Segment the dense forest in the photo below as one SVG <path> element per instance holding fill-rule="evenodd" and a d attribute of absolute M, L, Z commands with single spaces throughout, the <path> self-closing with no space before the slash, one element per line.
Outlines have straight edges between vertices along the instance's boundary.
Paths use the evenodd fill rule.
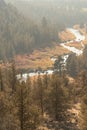
<path fill-rule="evenodd" d="M 81 4 L 75 4 L 75 8 L 74 5 L 74 1 L 68 2 L 66 0 L 62 2 L 60 1 L 53 1 L 49 2 L 49 0 L 47 1 L 42 2 L 37 0 L 36 2 L 32 0 L 33 1 L 25 1 L 27 2 L 21 1 L 12 1 L 6 0 L 6 2 L 3 1 L 5 0 L 0 0 L 0 59 L 2 60 L 8 58 L 12 58 L 14 55 L 19 54 L 23 54 L 32 52 L 34 49 L 38 49 L 43 48 L 49 46 L 53 46 L 53 42 L 57 42 L 56 43 L 60 42 L 60 40 L 58 36 L 58 32 L 65 29 L 66 28 L 64 27 L 71 26 L 78 23 L 78 24 L 83 25 L 87 22 L 86 16 L 87 12 L 85 11 L 86 5 L 86 0 L 83 5 L 81 0 L 80 3 Z"/>
<path fill-rule="evenodd" d="M 75 66 L 72 65 L 75 64 L 77 60 L 76 61 L 75 55 L 70 59 L 73 60 L 69 62 L 71 67 L 69 67 L 68 74 L 64 71 L 61 71 L 61 76 L 59 72 L 53 73 L 55 74 L 49 75 L 47 74 L 43 76 L 39 75 L 35 77 L 27 77 L 27 81 L 23 81 L 22 74 L 21 76 L 21 80 L 17 80 L 16 76 L 17 72 L 15 67 L 15 63 L 13 62 L 11 67 L 9 70 L 8 68 L 4 69 L 0 69 L 0 130 L 42 130 L 43 128 L 39 127 L 45 125 L 47 128 L 55 130 L 63 129 L 64 130 L 72 130 L 70 129 L 77 130 L 87 130 L 87 78 L 87 59 L 86 59 L 84 64 L 84 60 L 87 56 L 87 52 L 85 49 L 82 57 L 80 56 L 78 61 L 80 61 L 81 69 L 81 70 Z M 78 115 L 78 117 L 74 114 L 68 110 L 72 110 L 73 105 L 77 105 L 75 104 L 80 104 L 80 111 Z M 72 82 L 68 76 L 68 75 L 71 75 L 71 77 L 75 77 Z M 78 74 L 76 76 L 76 68 L 80 70 Z M 72 68 L 74 67 L 75 69 Z M 73 119 L 74 121 L 71 120 Z"/>
<path fill-rule="evenodd" d="M 47 20 L 53 24 L 55 24 L 58 28 L 62 27 L 62 29 L 65 25 L 65 27 L 72 26 L 75 24 L 80 24 L 82 25 L 87 22 L 87 0 L 25 0 L 27 1 L 20 0 L 22 1 L 18 0 L 6 0 L 6 1 L 11 3 L 15 6 L 16 6 L 19 11 L 25 16 L 29 18 L 29 16 L 33 16 L 32 17 L 34 20 L 39 22 L 43 16 L 47 17 Z"/>
<path fill-rule="evenodd" d="M 52 46 L 53 44 L 53 42 L 58 42 L 58 31 L 56 27 L 50 25 L 45 17 L 43 17 L 40 23 L 40 24 L 35 23 L 32 19 L 33 18 L 28 19 L 24 18 L 24 16 L 19 13 L 18 12 L 16 8 L 11 5 L 7 4 L 2 0 L 0 0 L 0 59 L 2 60 L 8 58 L 10 58 L 17 54 L 20 54 L 29 53 L 35 49 L 38 48 L 40 48 L 48 46 Z"/>
<path fill-rule="evenodd" d="M 83 69 L 83 71 L 87 71 L 87 46 L 85 46 L 85 48 L 83 52 L 83 55 L 77 56 L 75 55 L 77 54 L 71 53 L 70 53 L 66 63 L 66 67 L 62 64 L 63 58 L 62 60 L 62 56 L 58 56 L 58 58 L 55 62 L 54 64 L 54 68 L 58 70 L 60 73 L 61 76 L 61 72 L 64 68 L 64 70 L 70 77 L 74 77 L 74 78 L 78 76 L 79 75 L 79 71 L 80 73 Z"/>

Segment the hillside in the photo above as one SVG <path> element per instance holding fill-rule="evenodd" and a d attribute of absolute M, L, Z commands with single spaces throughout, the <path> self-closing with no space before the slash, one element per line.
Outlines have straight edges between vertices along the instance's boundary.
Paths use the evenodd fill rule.
<path fill-rule="evenodd" d="M 49 47 L 53 46 L 53 42 L 58 42 L 59 40 L 58 36 L 58 32 L 65 29 L 65 27 L 71 26 L 75 24 L 79 24 L 82 25 L 85 23 L 86 23 L 87 18 L 86 17 L 87 12 L 86 11 L 86 1 L 84 0 L 83 4 L 82 1 L 82 0 L 79 1 L 79 3 L 74 1 L 69 1 L 63 0 L 63 2 L 54 0 L 56 1 L 50 0 L 52 1 L 46 0 L 41 2 L 41 0 L 28 0 L 30 1 L 17 0 L 13 1 L 9 0 L 4 0 L 7 2 L 6 3 L 2 0 L 0 0 L 0 29 L 1 27 L 0 34 L 0 60 L 12 57 L 15 55 L 25 54 L 33 52 L 33 50 L 42 48 Z M 10 2 L 14 5 L 9 4 L 5 4 L 8 3 Z"/>
<path fill-rule="evenodd" d="M 0 59 L 4 59 L 13 57 L 14 55 L 19 54 L 29 53 L 35 49 L 38 48 L 42 48 L 46 46 L 52 46 L 52 42 L 58 40 L 58 33 L 56 29 L 51 26 L 51 29 L 49 26 L 45 18 L 44 17 L 39 25 L 34 22 L 31 17 L 27 19 L 19 13 L 18 12 L 16 8 L 9 4 L 7 4 L 2 0 L 0 0 L 0 33 Z"/>
<path fill-rule="evenodd" d="M 1 68 L 0 71 L 0 130 L 53 130 L 87 130 L 87 77 L 87 48 L 85 48 L 85 50 L 82 56 L 83 57 L 77 57 L 74 55 L 71 56 L 68 66 L 68 74 L 63 72 L 59 73 L 60 71 L 56 73 L 50 74 L 46 73 L 43 75 L 39 74 L 35 76 L 34 75 L 31 77 L 27 76 L 27 80 L 25 80 L 26 73 L 24 77 L 21 73 L 19 79 L 17 75 L 16 74 L 17 70 L 16 72 L 15 64 L 13 62 L 10 69 L 6 68 L 5 71 Z M 77 75 L 72 75 L 75 77 L 71 77 L 69 76 L 73 73 Z M 77 65 L 79 62 L 81 66 Z M 84 70 L 85 67 L 85 72 Z"/>
<path fill-rule="evenodd" d="M 79 24 L 84 25 L 82 24 L 86 23 L 87 19 L 86 17 L 87 13 L 85 10 L 87 9 L 87 1 L 85 0 L 25 0 L 27 1 L 21 0 L 13 0 L 13 2 L 10 1 L 12 0 L 6 0 L 9 1 L 15 6 L 16 6 L 19 11 L 23 14 L 25 15 L 23 16 L 29 17 L 30 14 L 34 20 L 39 22 L 40 19 L 45 16 L 47 19 L 48 20 L 52 22 L 52 23 L 57 25 L 59 29 L 62 25 L 62 27 L 67 26 L 65 27 L 70 26 L 71 26 L 75 24 Z"/>

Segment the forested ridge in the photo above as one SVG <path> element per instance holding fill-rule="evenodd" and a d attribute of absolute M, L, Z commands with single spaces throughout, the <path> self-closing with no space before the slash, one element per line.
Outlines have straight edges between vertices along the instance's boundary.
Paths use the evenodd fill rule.
<path fill-rule="evenodd" d="M 2 0 L 0 0 L 0 59 L 4 59 L 13 57 L 14 55 L 19 54 L 29 53 L 35 49 L 38 48 L 42 48 L 48 46 L 52 46 L 52 43 L 58 41 L 58 32 L 56 28 L 49 25 L 45 17 L 43 17 L 40 24 L 35 23 L 35 20 L 34 22 L 30 16 L 30 19 L 27 19 L 19 13 L 18 12 L 16 8 L 9 4 L 7 4 Z"/>
<path fill-rule="evenodd" d="M 86 23 L 87 19 L 86 14 L 87 16 L 87 1 L 85 0 L 31 0 L 27 1 L 19 0 L 14 1 L 16 0 L 10 1 L 12 0 L 6 0 L 9 1 L 15 6 L 16 6 L 19 11 L 27 17 L 29 17 L 30 14 L 34 20 L 39 22 L 43 16 L 46 16 L 48 21 L 52 23 L 53 24 L 57 24 L 55 25 L 59 28 L 61 27 L 63 28 L 69 26 L 73 26 L 75 24 L 79 24 L 84 25 L 82 24 Z"/>
<path fill-rule="evenodd" d="M 38 76 L 32 77 L 27 77 L 27 78 L 26 82 L 23 78 L 21 73 L 21 78 L 19 81 L 16 76 L 17 72 L 15 65 L 15 62 L 13 62 L 10 68 L 11 69 L 6 68 L 4 69 L 0 68 L 0 130 L 42 130 L 47 128 L 48 130 L 50 129 L 57 130 L 61 129 L 66 130 L 87 130 L 87 78 L 87 59 L 86 59 L 84 64 L 84 59 L 86 58 L 87 54 L 86 48 L 84 51 L 83 55 L 78 58 L 80 59 L 76 62 L 80 62 L 80 66 L 77 67 L 79 68 L 73 66 L 73 62 L 75 66 L 75 58 L 73 55 L 71 58 L 70 65 L 72 65 L 70 68 L 68 64 L 69 70 L 70 71 L 60 71 L 55 73 L 51 75 L 46 74 L 42 76 L 39 74 Z M 73 76 L 73 80 L 70 79 L 70 74 L 72 78 Z M 75 73 L 78 71 L 75 71 L 79 69 L 79 73 Z M 76 108 L 74 107 L 79 106 Z M 75 69 L 72 68 L 74 67 Z"/>

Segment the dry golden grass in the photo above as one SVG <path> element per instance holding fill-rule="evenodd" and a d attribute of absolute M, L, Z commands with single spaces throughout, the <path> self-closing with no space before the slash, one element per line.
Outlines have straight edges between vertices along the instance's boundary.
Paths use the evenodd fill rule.
<path fill-rule="evenodd" d="M 84 36 L 85 34 L 85 40 L 83 42 L 84 45 L 87 45 L 87 30 L 85 28 L 81 28 L 79 27 L 81 26 L 77 25 L 75 26 L 74 27 L 74 28 L 79 30 Z"/>
<path fill-rule="evenodd" d="M 19 55 L 15 57 L 16 62 L 17 66 L 17 68 L 24 69 L 28 69 L 30 68 L 35 69 L 39 67 L 41 67 L 43 69 L 47 69 L 49 67 L 53 67 L 53 63 L 50 58 L 50 57 L 54 56 L 56 57 L 60 55 L 62 55 L 70 52 L 69 51 L 69 50 L 66 49 L 59 45 L 56 44 L 55 43 L 53 48 L 48 48 L 48 47 L 44 49 L 38 50 L 36 50 L 29 55 L 25 55 L 21 56 Z M 66 30 L 60 33 L 59 34 L 59 35 L 63 42 L 64 41 L 75 39 L 75 37 L 70 31 Z M 76 47 L 78 47 L 76 46 L 80 47 L 80 45 L 73 45 Z M 70 43 L 69 45 L 71 45 Z"/>
<path fill-rule="evenodd" d="M 68 53 L 69 51 L 62 47 L 58 45 L 59 46 L 56 45 L 55 47 L 51 48 L 46 48 L 42 50 L 35 50 L 32 54 L 28 55 L 22 55 L 24 56 L 18 55 L 16 56 L 15 59 L 17 67 L 18 68 L 23 69 L 27 68 L 26 69 L 30 68 L 35 69 L 39 67 L 41 67 L 43 69 L 47 69 L 48 67 L 52 67 L 53 66 L 53 62 L 51 61 L 50 57 L 55 56 L 63 55 L 64 53 Z"/>
<path fill-rule="evenodd" d="M 39 67 L 43 69 L 47 69 L 49 67 L 53 67 L 53 63 L 50 58 L 50 57 L 54 56 L 57 57 L 57 56 L 69 53 L 70 51 L 64 48 L 58 44 L 54 44 L 54 47 L 50 48 L 46 47 L 48 48 L 38 50 L 34 50 L 31 54 L 19 55 L 15 56 L 16 65 L 17 69 L 30 69 L 28 68 L 33 69 L 37 69 Z M 63 42 L 66 41 L 75 39 L 75 37 L 72 33 L 67 30 L 64 31 L 60 33 L 59 34 L 59 35 Z M 82 48 L 80 44 L 75 42 L 76 43 L 70 43 L 66 45 L 77 47 L 76 48 L 80 49 L 80 47 Z M 85 42 L 84 40 L 84 44 L 87 44 L 87 33 L 85 33 L 85 31 L 81 29 L 81 31 L 79 27 L 80 26 L 76 26 L 73 28 L 79 28 L 79 29 L 86 37 Z"/>
<path fill-rule="evenodd" d="M 73 28 L 75 29 L 79 29 L 80 27 L 80 25 L 78 24 L 76 25 L 74 25 Z"/>
<path fill-rule="evenodd" d="M 63 32 L 59 33 L 59 36 L 63 42 L 66 41 L 75 39 L 75 36 L 68 30 L 64 30 L 66 31 L 61 31 Z"/>
<path fill-rule="evenodd" d="M 84 45 L 87 45 L 87 33 L 86 29 L 79 29 L 82 34 L 85 35 L 85 40 L 83 41 Z"/>
<path fill-rule="evenodd" d="M 70 43 L 66 44 L 67 46 L 74 47 L 78 49 L 82 49 L 82 45 L 78 42 L 72 42 L 74 43 Z"/>

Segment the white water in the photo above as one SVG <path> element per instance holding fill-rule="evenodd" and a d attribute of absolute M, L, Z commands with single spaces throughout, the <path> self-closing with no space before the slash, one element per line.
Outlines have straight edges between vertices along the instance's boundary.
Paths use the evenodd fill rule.
<path fill-rule="evenodd" d="M 85 40 L 85 36 L 81 34 L 78 30 L 71 28 L 67 28 L 70 32 L 74 34 L 76 38 L 75 41 L 80 42 L 80 41 L 84 41 Z"/>
<path fill-rule="evenodd" d="M 63 65 L 66 66 L 66 62 L 69 56 L 70 55 L 64 55 L 63 57 L 62 55 L 63 61 Z"/>
<path fill-rule="evenodd" d="M 66 29 L 68 30 L 73 34 L 74 34 L 76 38 L 75 39 L 75 40 L 70 41 L 63 43 L 61 43 L 61 46 L 69 50 L 74 53 L 78 56 L 82 54 L 83 52 L 84 47 L 85 47 L 83 43 L 81 42 L 85 40 L 85 36 L 81 34 L 80 33 L 78 30 L 70 28 Z M 74 47 L 67 46 L 66 44 L 71 43 L 73 42 L 78 42 L 78 44 L 81 44 L 82 48 L 81 50 Z"/>
<path fill-rule="evenodd" d="M 27 73 L 23 74 L 21 78 L 21 75 L 19 75 L 21 74 L 17 75 L 17 79 L 25 81 L 27 80 L 28 76 L 31 77 L 38 76 L 39 74 L 42 75 L 49 74 L 47 75 L 53 74 L 54 71 L 52 70 L 46 70 L 48 71 L 44 71 L 43 73 L 39 71 L 35 72 Z"/>
<path fill-rule="evenodd" d="M 74 34 L 76 38 L 75 39 L 75 40 L 64 42 L 66 43 L 61 43 L 60 45 L 65 48 L 76 54 L 78 56 L 82 54 L 83 53 L 83 49 L 85 48 L 84 44 L 81 42 L 85 40 L 85 36 L 81 34 L 80 33 L 78 30 L 72 28 L 68 28 L 69 31 Z M 22 79 L 20 74 L 18 76 L 17 74 L 17 79 L 21 79 L 24 81 L 26 81 L 26 80 L 28 76 L 33 77 L 34 76 L 38 76 L 39 74 L 42 75 L 48 74 L 48 75 L 53 73 L 55 71 L 53 70 L 47 70 L 43 72 L 43 73 L 39 71 L 38 72 L 26 73 L 22 75 Z M 79 45 L 80 43 L 82 47 L 81 51 L 80 49 L 77 49 L 74 47 L 67 46 L 66 44 L 71 43 L 75 42 L 74 41 L 78 42 Z M 69 55 L 64 55 L 62 56 L 63 60 L 63 64 L 65 67 L 66 63 L 67 59 L 68 59 Z M 56 58 L 51 58 L 51 59 L 54 63 L 56 60 Z"/>

